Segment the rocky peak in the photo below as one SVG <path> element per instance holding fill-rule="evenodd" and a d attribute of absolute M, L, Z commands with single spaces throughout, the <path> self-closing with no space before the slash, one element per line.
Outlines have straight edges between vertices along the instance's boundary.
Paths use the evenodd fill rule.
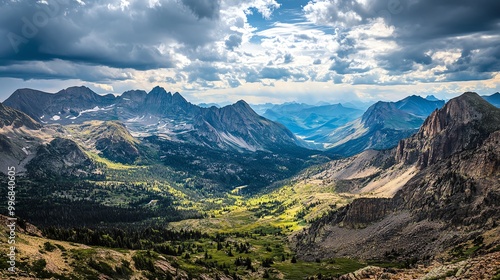
<path fill-rule="evenodd" d="M 244 101 L 244 100 L 240 100 L 231 106 L 234 108 L 240 111 L 242 111 L 242 110 L 256 114 L 253 110 L 249 105 L 249 104 Z"/>
<path fill-rule="evenodd" d="M 442 109 L 434 111 L 425 121 L 417 133 L 412 137 L 401 141 L 397 147 L 396 160 L 411 164 L 416 162 L 419 167 L 423 168 L 441 159 L 446 158 L 455 153 L 461 151 L 474 148 L 481 144 L 493 131 L 500 129 L 500 109 L 498 109 L 483 99 L 477 93 L 467 92 L 449 101 Z"/>
<path fill-rule="evenodd" d="M 146 96 L 147 96 L 147 92 L 146 92 L 142 90 L 131 90 L 123 93 L 121 96 L 122 99 L 130 99 L 130 100 L 143 102 Z"/>
<path fill-rule="evenodd" d="M 74 100 L 75 99 L 88 101 L 92 101 L 94 102 L 98 100 L 103 97 L 93 91 L 89 88 L 84 86 L 77 86 L 73 87 L 70 87 L 66 89 L 62 90 L 55 94 L 58 97 L 66 99 L 70 99 Z"/>
<path fill-rule="evenodd" d="M 31 177 L 41 178 L 76 177 L 89 177 L 96 169 L 96 165 L 80 147 L 73 140 L 61 138 L 56 138 L 49 143 L 50 144 L 40 146 L 37 151 L 36 156 L 28 163 L 27 168 Z"/>
<path fill-rule="evenodd" d="M 422 137 L 431 137 L 431 138 L 449 128 L 452 128 L 458 125 L 463 125 L 473 121 L 478 121 L 486 118 L 488 114 L 496 112 L 496 108 L 483 99 L 477 93 L 467 92 L 460 96 L 449 101 L 442 110 L 434 111 L 426 120 L 419 131 Z"/>
<path fill-rule="evenodd" d="M 175 92 L 172 97 L 172 103 L 180 105 L 183 104 L 187 104 L 188 102 L 180 93 L 176 92 Z"/>
<path fill-rule="evenodd" d="M 154 88 L 147 94 L 145 102 L 149 105 L 159 106 L 167 104 L 171 104 L 172 100 L 172 95 L 169 91 L 168 93 L 164 88 L 157 86 Z"/>

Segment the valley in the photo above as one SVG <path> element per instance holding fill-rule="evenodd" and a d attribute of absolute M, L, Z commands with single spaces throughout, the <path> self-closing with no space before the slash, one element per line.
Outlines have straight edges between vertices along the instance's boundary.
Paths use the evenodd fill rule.
<path fill-rule="evenodd" d="M 273 111 L 276 122 L 258 115 L 244 100 L 224 107 L 203 108 L 189 103 L 178 93 L 172 94 L 157 86 L 152 91 L 127 91 L 120 96 L 98 95 L 85 87 L 72 87 L 53 94 L 26 89 L 17 91 L 0 106 L 1 168 L 14 165 L 17 169 L 16 210 L 20 227 L 17 242 L 17 275 L 2 271 L 2 277 L 76 279 L 355 279 L 366 277 L 392 279 L 439 279 L 447 277 L 499 277 L 500 230 L 498 226 L 500 189 L 500 110 L 475 93 L 465 93 L 447 102 L 411 96 L 397 102 L 376 102 L 363 113 L 358 109 L 350 110 L 339 104 L 313 113 L 315 107 L 275 106 Z M 2 173 L 0 185 L 7 186 L 8 177 Z M 2 251 L 2 266 L 6 263 L 6 252 Z M 6 244 L 7 236 L 3 230 L 1 242 Z M 0 195 L 7 197 L 6 188 L 1 188 Z M 487 270 L 479 268 L 484 263 L 491 264 Z M 320 143 L 311 146 L 307 139 Z"/>

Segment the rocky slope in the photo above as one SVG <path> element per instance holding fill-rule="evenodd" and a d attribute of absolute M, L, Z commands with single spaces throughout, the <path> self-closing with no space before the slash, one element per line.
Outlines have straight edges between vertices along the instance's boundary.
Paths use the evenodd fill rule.
<path fill-rule="evenodd" d="M 116 121 L 90 121 L 79 125 L 68 125 L 63 128 L 63 132 L 58 136 L 63 137 L 69 137 L 83 147 L 88 151 L 92 151 L 112 161 L 127 164 L 133 164 L 141 155 L 140 148 L 141 142 L 130 134 L 125 125 Z"/>
<path fill-rule="evenodd" d="M 35 156 L 26 166 L 29 175 L 33 178 L 61 178 L 84 177 L 88 177 L 97 172 L 97 166 L 89 156 L 72 140 L 61 138 L 56 138 L 46 145 L 39 146 Z"/>
<path fill-rule="evenodd" d="M 469 244 L 470 251 L 481 250 L 490 250 L 500 243 L 499 235 L 487 238 L 488 232 L 497 231 L 500 214 L 500 151 L 498 144 L 500 140 L 500 110 L 492 106 L 474 93 L 467 93 L 451 100 L 441 109 L 431 114 L 416 135 L 402 141 L 397 149 L 392 150 L 394 162 L 391 168 L 400 164 L 417 167 L 418 172 L 413 176 L 389 199 L 372 199 L 356 200 L 351 204 L 332 213 L 314 223 L 311 228 L 297 236 L 297 254 L 307 259 L 346 256 L 368 259 L 412 258 L 421 259 L 432 258 L 447 251 Z"/>
<path fill-rule="evenodd" d="M 118 250 L 101 247 L 93 247 L 72 242 L 67 242 L 49 239 L 43 236 L 41 231 L 32 224 L 23 221 L 18 223 L 16 239 L 16 269 L 14 273 L 8 271 L 6 264 L 7 246 L 3 246 L 0 250 L 0 260 L 4 263 L 0 272 L 0 278 L 5 279 L 152 279 L 173 279 L 177 277 L 181 279 L 188 279 L 188 274 L 174 265 L 175 259 L 168 259 L 155 253 L 148 255 L 147 251 L 131 250 Z M 140 262 L 145 255 L 152 265 L 147 269 Z M 0 243 L 7 244 L 7 234 L 3 231 L 0 235 Z M 214 279 L 216 272 L 211 275 L 201 275 L 202 279 Z M 0 221 L 5 224 L 7 216 L 0 215 Z M 220 273 L 219 279 L 230 279 Z"/>
<path fill-rule="evenodd" d="M 23 126 L 29 129 L 40 129 L 41 125 L 25 114 L 19 111 L 12 108 L 6 106 L 0 103 L 0 128 L 7 126 L 11 126 L 14 128 L 19 128 Z"/>
<path fill-rule="evenodd" d="M 5 173 L 7 172 L 7 167 L 12 166 L 16 167 L 17 173 L 22 173 L 25 171 L 24 166 L 34 155 L 38 146 L 52 139 L 50 135 L 43 130 L 40 124 L 24 113 L 4 105 L 0 103 L 0 168 L 0 172 Z"/>

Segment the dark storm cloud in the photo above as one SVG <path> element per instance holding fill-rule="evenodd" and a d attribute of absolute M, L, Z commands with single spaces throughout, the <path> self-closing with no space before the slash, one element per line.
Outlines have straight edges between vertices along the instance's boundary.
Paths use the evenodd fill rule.
<path fill-rule="evenodd" d="M 192 10 L 195 15 L 199 18 L 207 18 L 212 19 L 217 18 L 219 17 L 220 5 L 220 1 L 218 0 L 182 0 L 183 3 Z"/>
<path fill-rule="evenodd" d="M 499 37 L 500 31 L 500 1 L 482 0 L 475 1 L 465 0 L 445 0 L 441 1 L 423 0 L 381 0 L 369 1 L 366 6 L 352 0 L 342 0 L 328 3 L 327 13 L 318 13 L 313 9 L 305 8 L 305 11 L 316 15 L 317 21 L 329 24 L 342 30 L 347 31 L 362 24 L 370 24 L 373 19 L 382 18 L 388 26 L 394 26 L 393 37 L 383 39 L 397 42 L 398 48 L 377 56 L 379 67 L 387 70 L 392 74 L 401 74 L 413 70 L 417 67 L 431 68 L 439 65 L 428 55 L 438 51 L 445 51 L 451 49 L 458 49 L 466 53 L 454 65 L 448 65 L 447 77 L 452 81 L 460 77 L 466 80 L 492 76 L 484 73 L 500 71 L 499 59 L 500 47 Z M 354 73 L 358 72 L 344 62 L 333 63 L 332 69 L 340 73 Z M 341 58 L 346 58 L 359 50 L 347 48 L 336 54 Z M 341 46 L 354 46 L 355 42 L 342 42 Z M 455 72 L 464 74 L 450 75 Z M 355 38 L 361 40 L 364 38 Z"/>
<path fill-rule="evenodd" d="M 395 26 L 395 38 L 400 48 L 381 60 L 382 67 L 391 71 L 402 72 L 408 71 L 417 65 L 436 66 L 431 57 L 424 53 L 453 48 L 461 49 L 467 55 L 448 67 L 449 74 L 445 77 L 451 81 L 460 79 L 467 80 L 473 80 L 492 77 L 487 72 L 500 71 L 499 57 L 500 47 L 497 37 L 496 42 L 486 38 L 491 35 L 497 36 L 500 31 L 500 1 L 489 1 L 485 0 L 473 1 L 416 1 L 409 5 L 405 5 L 405 9 L 390 18 L 387 23 Z"/>
<path fill-rule="evenodd" d="M 264 67 L 260 72 L 260 78 L 264 79 L 285 80 L 285 81 L 289 79 L 292 75 L 292 74 L 289 69 L 284 68 Z"/>
<path fill-rule="evenodd" d="M 379 66 L 387 70 L 391 73 L 395 74 L 400 73 L 407 72 L 415 69 L 418 64 L 426 66 L 428 65 L 432 66 L 432 57 L 424 53 L 429 50 L 419 48 L 408 47 L 408 48 L 397 50 L 390 53 L 378 56 L 379 62 Z"/>
<path fill-rule="evenodd" d="M 397 27 L 398 38 L 410 41 L 417 41 L 458 36 L 477 33 L 494 34 L 498 34 L 500 19 L 500 1 L 482 0 L 473 1 L 465 0 L 452 0 L 440 1 L 422 0 L 420 1 L 411 1 L 411 4 L 406 5 L 399 14 L 394 15 L 389 19 L 389 23 Z"/>
<path fill-rule="evenodd" d="M 82 80 L 92 82 L 107 81 L 126 80 L 132 78 L 131 74 L 128 73 L 121 70 L 114 69 L 114 70 L 107 67 L 97 67 L 84 64 L 69 63 L 57 60 L 59 61 L 43 62 L 23 62 L 6 66 L 0 66 L 0 77 L 6 77 L 17 78 L 25 80 L 36 79 L 51 79 L 68 80 L 77 77 Z"/>
<path fill-rule="evenodd" d="M 116 68 L 130 68 L 138 70 L 145 70 L 174 67 L 176 62 L 169 52 L 162 52 L 160 49 L 173 43 L 179 44 L 182 48 L 175 51 L 185 52 L 189 58 L 189 51 L 203 46 L 213 41 L 215 21 L 209 20 L 218 16 L 219 2 L 209 1 L 159 1 L 159 5 L 149 7 L 147 1 L 130 1 L 129 6 L 120 6 L 120 1 L 111 2 L 99 1 L 86 1 L 83 6 L 76 1 L 62 0 L 48 0 L 49 5 L 27 1 L 0 1 L 0 65 L 5 66 L 28 62 L 61 60 L 92 65 L 101 65 Z M 32 76 L 37 78 L 40 74 L 35 71 Z M 25 70 L 26 77 L 30 77 L 29 70 Z M 8 76 L 8 70 L 1 75 Z M 63 75 L 55 73 L 54 77 Z"/>

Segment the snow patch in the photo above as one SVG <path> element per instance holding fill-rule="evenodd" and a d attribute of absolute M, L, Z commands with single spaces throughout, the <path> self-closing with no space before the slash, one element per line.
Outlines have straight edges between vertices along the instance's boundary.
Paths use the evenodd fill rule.
<path fill-rule="evenodd" d="M 100 106 L 95 106 L 94 108 L 80 111 L 78 116 L 76 117 L 78 117 L 82 114 L 87 113 L 100 111 L 104 111 L 111 110 L 114 106 L 115 105 L 111 105 L 103 108 L 98 107 Z"/>

